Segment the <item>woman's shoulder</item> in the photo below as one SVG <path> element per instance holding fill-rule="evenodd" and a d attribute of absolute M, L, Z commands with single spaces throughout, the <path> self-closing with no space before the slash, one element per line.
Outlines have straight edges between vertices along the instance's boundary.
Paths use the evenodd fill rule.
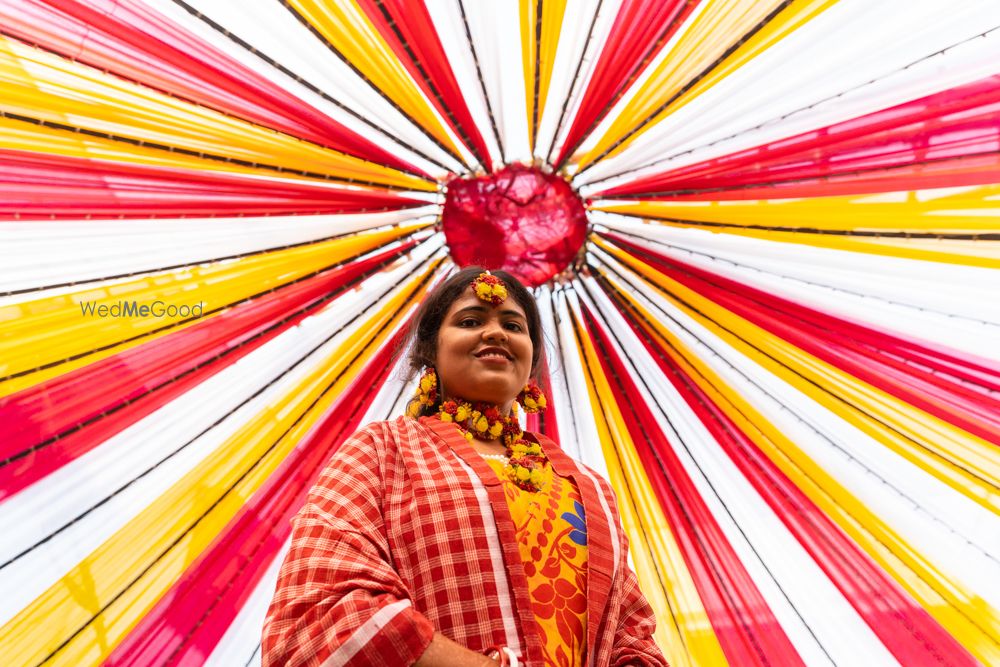
<path fill-rule="evenodd" d="M 397 465 L 405 456 L 405 451 L 419 448 L 426 439 L 426 427 L 408 416 L 401 416 L 396 418 L 373 421 L 359 427 L 338 446 L 331 455 L 329 466 L 333 469 L 349 468 L 354 469 L 368 468 L 373 470 L 377 468 L 380 475 L 384 475 L 388 466 Z"/>
<path fill-rule="evenodd" d="M 528 440 L 532 440 L 538 443 L 547 451 L 553 449 L 557 450 L 564 456 L 568 456 L 558 442 L 543 433 L 535 431 L 524 431 L 523 434 Z"/>
<path fill-rule="evenodd" d="M 402 415 L 394 418 L 370 422 L 356 431 L 352 437 L 372 440 L 392 448 L 418 441 L 425 440 L 428 436 L 428 428 L 415 419 L 406 415 Z"/>

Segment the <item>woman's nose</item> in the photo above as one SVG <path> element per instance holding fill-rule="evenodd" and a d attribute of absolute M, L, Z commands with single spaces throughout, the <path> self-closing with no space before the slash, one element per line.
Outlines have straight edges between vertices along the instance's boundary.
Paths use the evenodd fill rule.
<path fill-rule="evenodd" d="M 508 335 L 505 329 L 498 323 L 491 323 L 484 326 L 483 336 L 485 340 L 497 340 L 504 341 L 508 340 Z"/>

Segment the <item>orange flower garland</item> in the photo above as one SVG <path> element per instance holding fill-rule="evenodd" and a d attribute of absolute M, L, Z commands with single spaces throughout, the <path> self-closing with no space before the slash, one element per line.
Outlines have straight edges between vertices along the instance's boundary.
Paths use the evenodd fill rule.
<path fill-rule="evenodd" d="M 540 491 L 551 479 L 552 472 L 548 460 L 539 444 L 525 439 L 517 417 L 517 403 L 513 403 L 510 415 L 504 416 L 497 405 L 480 402 L 472 403 L 458 398 L 442 401 L 435 416 L 445 422 L 454 423 L 468 440 L 478 437 L 483 440 L 501 440 L 505 444 L 508 461 L 504 469 L 505 476 L 521 489 L 532 492 Z M 438 394 L 437 376 L 434 368 L 428 368 L 422 376 L 408 410 L 408 414 L 415 418 L 421 414 L 425 406 L 431 407 L 437 404 Z M 519 395 L 517 400 L 524 401 L 524 410 L 530 413 L 539 412 L 546 407 L 546 399 L 538 386 L 532 380 Z"/>
<path fill-rule="evenodd" d="M 545 465 L 548 460 L 539 444 L 526 440 L 517 418 L 517 410 L 513 405 L 510 416 L 504 416 L 496 405 L 451 400 L 443 402 L 437 416 L 444 421 L 455 423 L 468 440 L 477 437 L 483 440 L 503 439 L 509 459 L 504 469 L 505 476 L 521 489 L 533 492 L 541 490 L 549 480 L 551 469 Z"/>

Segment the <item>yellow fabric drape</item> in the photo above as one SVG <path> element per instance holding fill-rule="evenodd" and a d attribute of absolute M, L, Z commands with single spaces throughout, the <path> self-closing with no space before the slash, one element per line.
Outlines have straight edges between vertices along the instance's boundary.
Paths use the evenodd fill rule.
<path fill-rule="evenodd" d="M 1000 195 L 1000 185 L 978 185 L 957 190 L 930 190 L 790 199 L 714 201 L 645 201 L 614 203 L 608 200 L 597 204 L 593 209 L 651 219 L 668 226 L 695 227 L 761 239 L 875 254 L 1000 269 L 1000 243 L 960 239 L 876 237 L 866 234 L 940 234 L 971 235 L 996 232 L 997 224 L 992 214 L 995 208 L 994 200 Z"/>
<path fill-rule="evenodd" d="M 623 526 L 630 540 L 630 550 L 641 587 L 651 605 L 658 620 L 655 637 L 671 665 L 693 667 L 704 665 L 723 666 L 728 664 L 684 558 L 640 460 L 609 383 L 602 370 L 597 352 L 578 315 L 573 315 L 576 322 L 578 352 L 590 376 L 588 394 L 611 484 L 617 494 Z"/>
<path fill-rule="evenodd" d="M 523 66 L 525 86 L 527 123 L 530 146 L 534 147 L 536 139 L 536 128 L 544 113 L 546 101 L 567 4 L 567 0 L 520 0 L 520 18 Z M 540 40 L 535 40 L 539 29 L 538 22 L 538 3 L 542 3 L 541 12 Z M 538 79 L 537 102 L 537 110 L 535 96 L 535 81 L 536 75 Z"/>

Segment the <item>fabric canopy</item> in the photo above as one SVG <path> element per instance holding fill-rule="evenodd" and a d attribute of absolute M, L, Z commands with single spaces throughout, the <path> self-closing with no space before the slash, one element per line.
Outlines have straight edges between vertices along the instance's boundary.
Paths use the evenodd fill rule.
<path fill-rule="evenodd" d="M 993 0 L 573 0 L 25 0 L 0 4 L 0 520 L 0 651 L 5 665 L 259 665 L 261 625 L 290 533 L 289 520 L 331 454 L 360 424 L 401 414 L 412 388 L 395 353 L 421 295 L 460 265 L 482 259 L 523 267 L 541 308 L 548 358 L 545 383 L 551 409 L 529 423 L 608 478 L 617 492 L 633 566 L 658 618 L 656 637 L 672 666 L 841 665 L 963 666 L 1000 664 L 1000 16 Z M 511 189 L 517 180 L 539 184 L 524 197 Z M 441 213 L 458 208 L 465 220 L 456 228 Z"/>

